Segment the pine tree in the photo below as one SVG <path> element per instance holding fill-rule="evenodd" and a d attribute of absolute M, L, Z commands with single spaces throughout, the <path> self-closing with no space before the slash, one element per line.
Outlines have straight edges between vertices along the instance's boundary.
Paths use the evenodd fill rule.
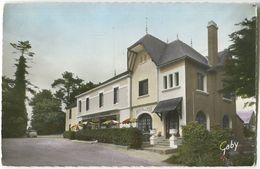
<path fill-rule="evenodd" d="M 255 71 L 256 61 L 255 63 L 256 55 L 256 18 L 254 17 L 249 20 L 247 19 L 236 25 L 241 26 L 241 29 L 235 32 L 230 35 L 231 41 L 233 42 L 229 47 L 229 53 L 230 57 L 226 60 L 225 67 L 224 66 L 226 76 L 224 80 L 225 84 L 223 92 L 229 92 L 233 93 L 237 96 L 241 96 L 243 98 L 249 98 L 255 96 Z"/>

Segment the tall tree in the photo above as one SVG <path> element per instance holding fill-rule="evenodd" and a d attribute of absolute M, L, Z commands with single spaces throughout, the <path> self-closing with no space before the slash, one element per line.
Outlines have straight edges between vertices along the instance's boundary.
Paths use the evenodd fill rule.
<path fill-rule="evenodd" d="M 32 114 L 33 112 L 31 124 L 33 129 L 38 130 L 36 131 L 40 134 L 59 134 L 63 132 L 64 131 L 65 123 L 65 114 L 61 109 L 61 103 L 59 99 L 55 98 L 49 90 L 42 90 L 42 91 L 36 94 L 35 94 L 30 103 L 32 107 Z"/>
<path fill-rule="evenodd" d="M 57 79 L 52 83 L 52 87 L 54 88 L 58 88 L 58 89 L 55 94 L 55 96 L 61 100 L 66 106 L 68 106 L 74 103 L 76 99 L 75 100 L 75 96 L 81 93 L 91 89 L 98 86 L 91 82 L 89 82 L 85 84 L 83 80 L 77 76 L 74 76 L 74 74 L 70 72 L 65 71 L 62 75 L 62 78 Z"/>
<path fill-rule="evenodd" d="M 2 134 L 4 137 L 8 137 L 10 135 L 12 128 L 10 128 L 12 121 L 11 122 L 12 115 L 10 110 L 12 110 L 12 105 L 14 104 L 12 100 L 11 91 L 13 89 L 14 85 L 14 80 L 3 76 L 2 79 L 2 130 Z"/>
<path fill-rule="evenodd" d="M 240 23 L 236 24 L 242 28 L 235 32 L 230 35 L 231 41 L 233 42 L 229 47 L 229 56 L 226 61 L 224 69 L 225 71 L 225 75 L 224 84 L 225 84 L 223 92 L 233 92 L 236 96 L 240 96 L 243 98 L 249 98 L 255 96 L 255 68 L 256 64 L 255 60 L 256 56 L 256 18 L 254 17 L 250 19 L 251 20 L 246 19 Z"/>
<path fill-rule="evenodd" d="M 28 86 L 29 82 L 26 78 L 28 65 L 27 62 L 28 57 L 33 57 L 35 53 L 31 52 L 30 53 L 31 46 L 29 42 L 30 41 L 18 41 L 18 43 L 10 43 L 13 48 L 20 53 L 20 56 L 17 63 L 15 65 L 17 69 L 16 68 L 14 83 L 13 81 L 14 86 L 8 93 L 8 95 L 6 95 L 9 99 L 5 100 L 12 106 L 9 106 L 5 107 L 5 109 L 3 113 L 3 133 L 2 133 L 4 137 L 20 137 L 24 135 L 27 127 L 27 115 L 25 103 L 26 99 L 26 90 Z"/>

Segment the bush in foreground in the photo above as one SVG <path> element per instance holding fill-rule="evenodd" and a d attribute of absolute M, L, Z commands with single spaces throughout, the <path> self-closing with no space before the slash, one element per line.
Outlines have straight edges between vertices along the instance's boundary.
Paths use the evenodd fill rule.
<path fill-rule="evenodd" d="M 73 131 L 66 131 L 63 133 L 63 137 L 66 138 L 71 139 L 71 140 L 75 139 L 75 132 Z"/>
<path fill-rule="evenodd" d="M 202 125 L 196 122 L 192 122 L 185 126 L 183 128 L 183 140 L 182 144 L 178 149 L 178 153 L 177 157 L 176 155 L 166 160 L 166 162 L 182 165 L 187 166 L 221 166 L 225 165 L 223 161 L 220 157 L 221 157 L 222 153 L 219 148 L 220 143 L 226 140 L 230 140 L 231 134 L 229 130 L 226 130 L 218 128 L 213 128 L 210 132 Z"/>
<path fill-rule="evenodd" d="M 75 137 L 76 139 L 80 140 L 84 140 L 89 141 L 98 140 L 98 142 L 106 143 L 110 143 L 114 144 L 127 146 L 130 148 L 140 148 L 142 144 L 142 135 L 141 131 L 136 128 L 110 128 L 106 129 L 86 129 L 76 132 Z"/>

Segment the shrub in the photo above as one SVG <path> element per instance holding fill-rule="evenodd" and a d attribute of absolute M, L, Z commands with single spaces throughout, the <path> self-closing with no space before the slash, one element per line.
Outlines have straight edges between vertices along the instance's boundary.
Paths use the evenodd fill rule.
<path fill-rule="evenodd" d="M 192 122 L 187 125 L 183 127 L 183 140 L 182 144 L 183 145 L 178 148 L 178 152 L 179 156 L 176 158 L 175 156 L 175 161 L 177 160 L 179 164 L 190 166 L 220 166 L 224 165 L 224 163 L 220 158 L 223 152 L 219 150 L 219 147 L 220 143 L 226 140 L 230 140 L 231 134 L 229 130 L 227 130 L 221 129 L 217 127 L 212 129 L 211 130 L 210 132 L 202 125 L 196 122 Z"/>
<path fill-rule="evenodd" d="M 80 140 L 84 140 L 89 141 L 98 140 L 98 142 L 106 143 L 110 143 L 120 145 L 124 145 L 129 147 L 130 148 L 140 148 L 142 144 L 142 135 L 141 131 L 136 128 L 109 128 L 107 129 L 86 129 L 76 132 L 75 137 L 76 139 Z"/>
<path fill-rule="evenodd" d="M 232 157 L 231 156 L 231 160 L 235 166 L 253 166 L 256 160 L 256 156 L 252 153 L 248 154 L 239 154 Z"/>
<path fill-rule="evenodd" d="M 75 132 L 73 131 L 66 131 L 63 133 L 63 137 L 66 138 L 71 139 L 71 140 L 75 139 Z"/>
<path fill-rule="evenodd" d="M 249 128 L 245 127 L 244 126 L 243 132 L 245 137 L 255 137 L 255 132 L 250 130 Z"/>

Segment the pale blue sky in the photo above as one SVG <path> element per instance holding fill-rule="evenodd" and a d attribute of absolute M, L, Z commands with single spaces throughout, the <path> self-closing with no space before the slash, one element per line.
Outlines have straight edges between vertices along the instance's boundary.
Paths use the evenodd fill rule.
<path fill-rule="evenodd" d="M 70 71 L 87 81 L 100 82 L 112 77 L 115 68 L 118 73 L 125 71 L 127 62 L 126 58 L 127 48 L 143 36 L 145 35 L 145 18 L 148 17 L 148 33 L 153 35 L 164 41 L 169 40 L 170 42 L 176 39 L 177 33 L 181 41 L 189 44 L 192 38 L 194 48 L 203 55 L 207 55 L 207 25 L 208 21 L 213 20 L 218 24 L 219 46 L 219 51 L 227 48 L 230 43 L 228 35 L 240 28 L 233 25 L 241 21 L 245 18 L 251 18 L 254 14 L 254 8 L 249 4 L 222 4 L 200 3 L 168 3 L 164 4 L 156 3 L 126 3 L 122 4 L 118 3 L 29 3 L 21 4 L 6 4 L 4 9 L 3 28 L 3 74 L 13 78 L 14 70 L 14 57 L 13 50 L 9 44 L 11 42 L 16 42 L 19 40 L 29 40 L 36 55 L 33 59 L 32 67 L 29 71 L 29 77 L 32 83 L 42 88 L 51 88 L 50 84 L 56 79 L 59 78 L 64 71 Z"/>

